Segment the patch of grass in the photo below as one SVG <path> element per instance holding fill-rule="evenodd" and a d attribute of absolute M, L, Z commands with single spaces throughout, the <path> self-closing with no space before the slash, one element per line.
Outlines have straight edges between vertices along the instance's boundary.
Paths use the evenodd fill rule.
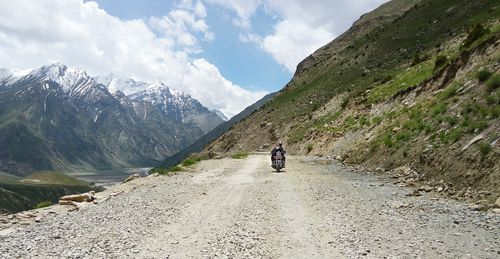
<path fill-rule="evenodd" d="M 478 23 L 477 22 L 469 31 L 469 33 L 463 44 L 462 49 L 466 49 L 468 48 L 475 42 L 481 38 L 486 35 L 490 33 L 489 29 L 483 27 L 482 24 Z"/>
<path fill-rule="evenodd" d="M 482 155 L 485 156 L 491 152 L 492 148 L 490 144 L 489 143 L 481 142 L 478 146 L 479 149 Z"/>
<path fill-rule="evenodd" d="M 386 134 L 383 139 L 383 142 L 386 147 L 391 148 L 394 146 L 394 141 L 393 143 L 392 136 L 390 134 Z"/>
<path fill-rule="evenodd" d="M 497 101 L 495 97 L 491 95 L 487 95 L 489 96 L 485 96 L 487 97 L 485 98 L 488 105 L 492 105 L 496 103 L 497 103 Z"/>
<path fill-rule="evenodd" d="M 371 121 L 373 125 L 378 125 L 383 121 L 383 117 L 379 116 L 376 116 L 372 118 Z"/>
<path fill-rule="evenodd" d="M 460 139 L 463 134 L 463 132 L 461 128 L 455 128 L 446 132 L 442 132 L 439 134 L 439 138 L 440 140 L 443 144 L 454 143 Z"/>
<path fill-rule="evenodd" d="M 500 84 L 500 74 L 494 74 L 494 75 L 490 77 L 488 81 L 486 81 L 487 90 L 491 92 L 499 88 Z"/>
<path fill-rule="evenodd" d="M 442 55 L 438 55 L 435 60 L 434 64 L 433 73 L 435 73 L 439 71 L 445 67 L 449 62 L 447 61 L 449 61 L 447 57 L 448 56 Z"/>
<path fill-rule="evenodd" d="M 468 133 L 480 132 L 487 128 L 488 126 L 488 122 L 484 119 L 475 117 L 473 120 L 470 116 L 464 116 L 464 118 L 461 124 L 460 125 L 465 132 Z"/>
<path fill-rule="evenodd" d="M 314 124 L 315 128 L 322 129 L 320 130 L 327 131 L 331 131 L 331 129 L 330 125 L 331 125 L 339 118 L 342 113 L 340 112 L 334 112 L 336 113 L 326 115 L 317 120 L 316 121 Z M 326 128 L 325 125 L 328 125 Z"/>
<path fill-rule="evenodd" d="M 180 166 L 177 165 L 169 168 L 154 168 L 149 171 L 148 174 L 152 174 L 157 173 L 160 175 L 165 175 L 169 176 L 175 174 L 176 172 L 180 172 L 185 170 Z"/>
<path fill-rule="evenodd" d="M 292 129 L 288 135 L 288 141 L 290 144 L 294 144 L 299 142 L 303 140 L 307 131 L 309 127 L 309 125 L 307 124 L 302 124 Z"/>
<path fill-rule="evenodd" d="M 197 161 L 190 159 L 187 159 L 183 160 L 181 164 L 183 165 L 181 166 L 187 166 L 185 167 L 193 165 L 197 163 Z"/>
<path fill-rule="evenodd" d="M 437 115 L 444 114 L 447 110 L 447 104 L 444 102 L 440 102 L 432 107 L 431 110 L 432 117 L 436 117 Z"/>
<path fill-rule="evenodd" d="M 244 159 L 248 157 L 248 152 L 246 152 L 240 151 L 242 152 L 238 152 L 231 155 L 231 158 L 236 159 Z"/>
<path fill-rule="evenodd" d="M 474 76 L 481 82 L 484 82 L 490 78 L 492 74 L 489 70 L 485 68 L 482 68 L 477 71 L 476 72 Z"/>
<path fill-rule="evenodd" d="M 36 209 L 44 208 L 52 205 L 53 204 L 52 202 L 47 200 L 48 201 L 44 201 L 39 203 L 35 206 L 33 207 Z"/>
<path fill-rule="evenodd" d="M 445 121 L 449 124 L 453 126 L 457 124 L 459 121 L 460 120 L 456 117 L 450 116 L 446 116 L 444 117 L 444 121 Z"/>
<path fill-rule="evenodd" d="M 496 105 L 495 107 L 491 108 L 490 113 L 492 119 L 496 119 L 496 118 L 500 117 L 500 105 Z"/>
<path fill-rule="evenodd" d="M 347 129 L 355 125 L 356 124 L 356 120 L 353 116 L 349 115 L 351 116 L 346 117 L 345 121 L 344 119 L 343 127 Z"/>
<path fill-rule="evenodd" d="M 200 155 L 196 154 L 195 154 L 190 156 L 184 160 L 182 161 L 181 165 L 186 167 L 191 166 L 203 160 L 209 159 L 205 156 Z"/>
<path fill-rule="evenodd" d="M 443 100 L 448 99 L 454 96 L 457 92 L 463 85 L 461 82 L 453 81 L 449 86 L 445 88 L 443 92 L 441 92 L 438 96 L 439 99 Z"/>
<path fill-rule="evenodd" d="M 67 186 L 76 185 L 84 185 L 88 184 L 84 181 L 77 179 L 65 174 L 57 172 L 47 171 L 41 171 L 33 174 L 28 177 L 24 180 L 22 181 L 38 184 L 48 184 L 69 185 Z"/>
<path fill-rule="evenodd" d="M 410 140 L 412 136 L 410 132 L 406 131 L 401 131 L 403 132 L 398 132 L 395 137 L 397 142 L 406 142 Z"/>
<path fill-rule="evenodd" d="M 421 83 L 432 76 L 432 62 L 428 61 L 415 66 L 399 72 L 398 76 L 387 82 L 373 89 L 373 91 L 368 95 L 367 100 L 367 104 L 371 104 L 376 103 L 390 99 L 394 96 L 399 92 L 415 86 Z"/>
<path fill-rule="evenodd" d="M 182 167 L 178 166 L 174 166 L 170 168 L 169 171 L 172 172 L 177 172 L 184 171 L 184 169 Z"/>
<path fill-rule="evenodd" d="M 426 125 L 425 125 L 424 121 L 423 121 L 419 119 L 412 119 L 404 123 L 403 124 L 403 128 L 407 129 L 412 131 L 419 132 L 425 129 Z"/>
<path fill-rule="evenodd" d="M 360 125 L 363 126 L 368 126 L 370 125 L 370 121 L 366 115 L 364 115 L 360 117 L 359 120 L 358 119 Z"/>

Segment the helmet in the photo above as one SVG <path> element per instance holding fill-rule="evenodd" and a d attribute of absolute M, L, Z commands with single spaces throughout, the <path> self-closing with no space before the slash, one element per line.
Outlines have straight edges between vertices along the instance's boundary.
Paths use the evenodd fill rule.
<path fill-rule="evenodd" d="M 278 143 L 278 146 L 282 146 L 282 142 L 280 140 Z"/>

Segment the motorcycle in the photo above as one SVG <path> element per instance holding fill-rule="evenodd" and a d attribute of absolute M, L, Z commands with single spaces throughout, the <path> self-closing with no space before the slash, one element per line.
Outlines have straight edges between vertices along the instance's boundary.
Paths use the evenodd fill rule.
<path fill-rule="evenodd" d="M 274 157 L 274 159 L 272 161 L 272 168 L 276 169 L 277 172 L 280 172 L 283 167 L 284 169 L 284 159 L 283 155 L 281 151 L 278 151 Z"/>

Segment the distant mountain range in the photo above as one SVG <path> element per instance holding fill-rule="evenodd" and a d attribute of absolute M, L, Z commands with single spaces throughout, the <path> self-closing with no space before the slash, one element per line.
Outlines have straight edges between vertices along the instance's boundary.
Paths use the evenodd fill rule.
<path fill-rule="evenodd" d="M 212 111 L 187 94 L 171 89 L 161 82 L 148 83 L 105 76 L 95 77 L 89 75 L 84 70 L 71 68 L 58 63 L 30 70 L 0 69 L 0 171 L 19 176 L 25 176 L 41 170 L 102 169 L 135 166 L 154 166 L 170 155 L 185 147 L 207 132 L 226 120 L 218 111 Z"/>
<path fill-rule="evenodd" d="M 236 115 L 227 121 L 221 124 L 212 130 L 201 137 L 192 144 L 173 155 L 167 158 L 159 167 L 169 168 L 182 162 L 185 158 L 194 153 L 200 152 L 209 144 L 213 141 L 220 137 L 225 133 L 230 130 L 233 126 L 263 107 L 266 104 L 272 100 L 276 96 L 277 92 L 268 94 Z M 232 148 L 229 144 L 227 147 L 228 150 Z"/>

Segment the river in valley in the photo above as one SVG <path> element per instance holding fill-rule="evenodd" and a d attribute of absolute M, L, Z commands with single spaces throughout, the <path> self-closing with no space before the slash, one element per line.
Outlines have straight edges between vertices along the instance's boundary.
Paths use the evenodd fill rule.
<path fill-rule="evenodd" d="M 138 174 L 142 177 L 147 176 L 148 172 L 151 168 L 125 168 L 121 169 L 117 169 L 94 171 L 80 171 L 68 173 L 71 176 L 88 182 L 92 182 L 100 186 L 105 186 L 114 184 L 120 182 L 124 180 L 129 176 L 133 174 Z"/>

